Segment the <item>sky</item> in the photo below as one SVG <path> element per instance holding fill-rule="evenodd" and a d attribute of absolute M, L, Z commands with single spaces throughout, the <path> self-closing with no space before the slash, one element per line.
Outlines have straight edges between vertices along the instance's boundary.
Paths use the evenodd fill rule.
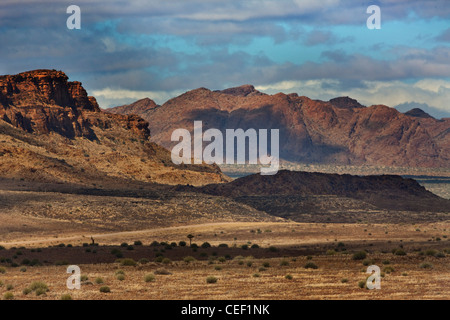
<path fill-rule="evenodd" d="M 340 96 L 349 96 L 366 105 L 383 104 L 390 106 L 421 105 L 450 115 L 450 1 L 446 0 L 245 0 L 172 0 L 168 1 L 118 0 L 99 1 L 95 0 L 1 0 L 0 7 L 0 74 L 14 74 L 35 69 L 55 69 L 64 71 L 72 81 L 81 81 L 89 95 L 95 95 L 102 109 L 132 102 L 147 96 L 160 104 L 177 95 L 196 88 L 205 87 L 214 90 L 249 84 L 268 94 L 294 92 L 314 99 L 327 100 Z M 68 29 L 66 23 L 72 12 L 66 13 L 69 5 L 78 5 L 81 11 L 81 29 Z M 371 4 L 380 7 L 381 29 L 368 29 L 367 22 L 373 13 L 366 10 Z"/>

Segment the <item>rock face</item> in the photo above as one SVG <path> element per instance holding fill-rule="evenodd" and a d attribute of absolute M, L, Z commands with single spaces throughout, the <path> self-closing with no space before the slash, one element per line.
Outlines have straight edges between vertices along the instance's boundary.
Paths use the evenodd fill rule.
<path fill-rule="evenodd" d="M 169 151 L 149 141 L 150 134 L 148 123 L 137 115 L 122 115 L 105 113 L 101 111 L 94 97 L 89 97 L 80 82 L 69 82 L 67 77 L 62 71 L 48 70 L 36 70 L 13 75 L 0 76 L 0 177 L 17 178 L 38 181 L 67 182 L 84 184 L 93 182 L 116 183 L 123 180 L 175 184 L 202 184 L 226 181 L 227 177 L 223 175 L 218 167 L 205 165 L 194 166 L 176 166 L 172 163 Z"/>
<path fill-rule="evenodd" d="M 190 91 L 168 101 L 159 107 L 150 107 L 144 110 L 138 110 L 124 106 L 109 111 L 127 114 L 136 113 L 148 121 L 152 130 L 152 140 L 170 149 L 177 143 L 171 142 L 171 134 L 175 129 L 184 128 L 192 132 L 194 119 L 203 121 L 203 129 L 216 128 L 223 132 L 227 129 L 280 129 L 280 157 L 285 160 L 306 163 L 316 163 L 350 165 L 374 165 L 406 167 L 448 167 L 450 163 L 450 119 L 438 120 L 400 113 L 394 109 L 383 105 L 363 106 L 353 99 L 346 97 L 333 99 L 328 102 L 310 99 L 304 96 L 280 93 L 273 95 L 269 95 L 258 92 L 252 86 L 247 85 L 216 92 L 203 88 Z"/>
<path fill-rule="evenodd" d="M 46 70 L 37 70 L 14 75 L 0 76 L 0 119 L 29 132 L 46 133 L 53 131 L 70 138 L 83 136 L 92 139 L 96 138 L 90 124 L 83 115 L 83 111 L 99 112 L 100 110 L 94 97 L 88 97 L 80 82 L 68 82 L 68 78 L 62 71 Z"/>
<path fill-rule="evenodd" d="M 233 88 L 229 88 L 224 90 L 214 91 L 217 92 L 227 94 L 235 96 L 247 97 L 248 96 L 259 96 L 264 95 L 264 94 L 256 90 L 253 85 L 244 85 L 242 86 Z"/>

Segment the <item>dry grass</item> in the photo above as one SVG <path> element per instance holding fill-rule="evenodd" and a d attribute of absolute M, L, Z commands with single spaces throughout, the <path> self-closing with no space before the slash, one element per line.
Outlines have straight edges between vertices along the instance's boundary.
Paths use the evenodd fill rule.
<path fill-rule="evenodd" d="M 97 253 L 85 253 L 83 247 L 44 248 L 41 253 L 32 253 L 52 263 L 56 258 L 71 260 L 70 251 L 75 256 L 84 256 L 86 260 L 79 264 L 82 274 L 88 275 L 89 281 L 79 290 L 70 291 L 65 286 L 68 275 L 65 266 L 49 265 L 28 267 L 25 273 L 16 268 L 6 267 L 6 273 L 0 275 L 0 280 L 6 284 L 12 284 L 15 299 L 60 299 L 62 295 L 69 293 L 73 299 L 249 299 L 450 299 L 450 257 L 447 253 L 441 258 L 419 254 L 419 250 L 425 251 L 431 248 L 442 252 L 444 248 L 450 248 L 448 237 L 436 242 L 436 237 L 449 234 L 450 226 L 448 222 L 416 225 L 318 224 L 276 223 L 259 223 L 247 222 L 182 226 L 129 233 L 106 234 L 99 238 L 100 246 L 95 247 Z M 382 289 L 373 291 L 359 288 L 357 284 L 368 276 L 363 262 L 352 260 L 352 253 L 361 250 L 369 251 L 367 258 L 383 269 L 383 261 L 388 261 L 394 272 L 385 273 L 381 281 Z M 149 246 L 152 241 L 178 242 L 186 239 L 188 233 L 195 235 L 193 242 L 200 244 L 207 241 L 212 244 L 213 248 L 193 250 L 188 247 L 165 250 L 163 255 L 172 261 L 167 264 L 152 262 L 157 252 L 161 252 L 163 246 L 153 247 Z M 133 267 L 122 266 L 112 257 L 107 264 L 104 259 L 111 256 L 111 247 L 103 247 L 108 244 L 120 248 L 119 244 L 123 242 L 131 243 L 138 239 L 144 243 L 131 251 L 123 250 L 125 256 L 137 261 L 141 258 L 148 258 L 151 262 Z M 47 284 L 50 290 L 45 295 L 23 294 L 23 290 L 36 280 Z M 262 248 L 243 250 L 239 246 L 247 242 L 259 244 Z M 390 250 L 403 246 L 407 256 L 393 255 Z M 304 269 L 306 262 L 314 262 L 319 269 Z M 125 280 L 118 280 L 115 274 L 120 269 L 124 271 Z M 325 254 L 330 248 L 340 248 L 334 256 Z M 111 293 L 100 293 L 100 286 L 109 286 Z M 208 284 L 205 279 L 211 276 L 217 277 L 217 282 Z M 182 259 L 187 256 L 194 256 L 197 260 L 187 263 Z M 424 262 L 432 264 L 432 269 L 424 269 L 419 266 Z M 144 277 L 156 273 L 154 281 L 146 282 Z M 30 249 L 20 249 L 23 254 L 20 258 L 30 255 Z M 0 250 L 0 257 L 14 252 L 10 250 Z M 155 271 L 163 268 L 171 274 L 162 275 Z M 227 254 L 231 259 L 220 262 L 218 258 Z M 227 243 L 230 248 L 218 248 L 219 243 Z M 103 278 L 103 284 L 95 284 L 95 278 Z M 264 271 L 259 270 L 267 262 L 269 266 Z M 1 287 L 0 295 L 4 295 L 6 288 Z M 275 246 L 278 250 L 269 250 L 269 246 Z M 341 241 L 347 251 L 342 251 Z M 287 279 L 285 275 L 291 275 L 293 279 Z"/>

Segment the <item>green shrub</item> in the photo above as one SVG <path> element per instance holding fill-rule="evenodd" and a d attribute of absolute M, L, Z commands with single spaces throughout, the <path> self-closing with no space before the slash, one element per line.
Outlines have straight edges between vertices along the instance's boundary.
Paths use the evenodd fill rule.
<path fill-rule="evenodd" d="M 188 256 L 186 257 L 182 260 L 186 263 L 188 263 L 196 261 L 196 260 L 195 258 L 191 256 Z"/>
<path fill-rule="evenodd" d="M 164 264 L 170 264 L 172 261 L 168 258 L 164 258 L 161 262 Z"/>
<path fill-rule="evenodd" d="M 348 279 L 347 278 L 343 278 L 342 280 L 341 278 L 341 283 L 348 283 Z"/>
<path fill-rule="evenodd" d="M 392 266 L 388 266 L 383 268 L 383 272 L 388 273 L 386 274 L 390 274 L 390 273 L 395 271 L 395 270 Z"/>
<path fill-rule="evenodd" d="M 421 264 L 420 263 L 420 268 L 427 269 L 432 269 L 433 267 L 434 266 L 430 263 L 425 262 Z"/>
<path fill-rule="evenodd" d="M 260 274 L 256 273 L 252 275 L 254 276 L 252 277 L 256 277 L 254 278 L 259 277 L 260 277 Z"/>
<path fill-rule="evenodd" d="M 29 288 L 24 288 L 26 289 L 22 289 L 24 290 L 22 291 L 24 295 L 27 295 L 33 291 Z"/>
<path fill-rule="evenodd" d="M 253 244 L 251 247 L 251 249 L 258 249 L 259 247 L 259 245 L 257 244 Z"/>
<path fill-rule="evenodd" d="M 163 268 L 160 268 L 154 271 L 155 276 L 156 275 L 171 275 L 172 273 L 167 270 Z"/>
<path fill-rule="evenodd" d="M 270 252 L 277 252 L 278 250 L 276 247 L 272 246 L 270 246 L 269 249 Z"/>
<path fill-rule="evenodd" d="M 131 258 L 126 258 L 121 260 L 121 265 L 124 266 L 136 266 L 137 264 L 135 260 Z"/>
<path fill-rule="evenodd" d="M 220 244 L 217 246 L 220 248 L 228 248 L 228 244 L 224 243 Z"/>
<path fill-rule="evenodd" d="M 89 280 L 88 276 L 84 274 L 85 275 L 81 275 L 80 277 L 80 281 L 84 282 Z"/>
<path fill-rule="evenodd" d="M 305 264 L 304 268 L 307 269 L 318 269 L 318 266 L 313 262 L 309 262 Z"/>
<path fill-rule="evenodd" d="M 262 265 L 263 267 L 268 268 L 270 267 L 270 263 L 268 262 L 263 262 Z"/>
<path fill-rule="evenodd" d="M 35 291 L 39 289 L 44 290 L 45 292 L 49 291 L 47 284 L 41 281 L 34 281 L 36 282 L 32 282 L 29 288 L 33 291 Z"/>
<path fill-rule="evenodd" d="M 98 290 L 102 293 L 110 293 L 111 291 L 109 287 L 107 286 L 103 286 Z"/>
<path fill-rule="evenodd" d="M 147 283 L 149 282 L 153 282 L 155 280 L 155 276 L 152 274 L 147 274 L 144 279 L 146 283 L 147 281 Z"/>
<path fill-rule="evenodd" d="M 280 266 L 288 266 L 289 264 L 289 262 L 287 260 L 283 259 L 282 261 L 281 259 Z"/>
<path fill-rule="evenodd" d="M 289 274 L 285 276 L 286 279 L 291 280 L 293 279 L 293 276 Z"/>
<path fill-rule="evenodd" d="M 40 266 L 43 264 L 37 259 L 32 259 L 29 265 L 32 266 Z"/>
<path fill-rule="evenodd" d="M 352 259 L 355 260 L 363 260 L 365 259 L 367 255 L 365 251 L 361 251 L 354 253 Z"/>
<path fill-rule="evenodd" d="M 128 243 L 124 242 L 123 244 L 122 242 L 120 246 L 125 248 L 128 247 Z"/>
<path fill-rule="evenodd" d="M 374 264 L 374 260 L 372 259 L 366 259 L 362 262 L 364 266 L 374 265 L 372 264 Z"/>
<path fill-rule="evenodd" d="M 6 292 L 3 297 L 4 300 L 13 300 L 14 298 L 14 297 L 13 293 L 9 292 Z"/>
<path fill-rule="evenodd" d="M 14 289 L 14 286 L 11 284 L 7 284 L 6 286 L 6 290 L 8 290 L 9 291 Z"/>
<path fill-rule="evenodd" d="M 359 281 L 358 284 L 359 288 L 364 288 L 366 285 L 366 281 Z"/>
<path fill-rule="evenodd" d="M 140 264 L 148 264 L 150 261 L 149 260 L 145 258 L 141 258 L 139 261 Z"/>
<path fill-rule="evenodd" d="M 49 291 L 43 288 L 39 288 L 35 290 L 35 291 L 36 296 L 38 296 L 46 294 L 47 291 Z"/>
<path fill-rule="evenodd" d="M 60 299 L 61 300 L 72 300 L 72 298 L 70 294 L 63 294 Z"/>
<path fill-rule="evenodd" d="M 404 250 L 400 248 L 401 249 L 396 249 L 394 252 L 395 255 L 401 256 L 405 256 L 407 254 Z"/>
<path fill-rule="evenodd" d="M 116 276 L 120 274 L 125 275 L 124 271 L 122 270 L 117 270 L 115 273 Z"/>
<path fill-rule="evenodd" d="M 181 241 L 177 244 L 181 247 L 184 247 L 188 244 L 184 241 Z"/>
<path fill-rule="evenodd" d="M 142 246 L 142 242 L 138 240 L 136 241 L 134 241 L 134 245 L 137 246 Z"/>
<path fill-rule="evenodd" d="M 47 293 L 49 290 L 48 286 L 43 282 L 39 281 L 35 281 L 34 283 L 33 281 L 29 287 L 29 288 L 24 289 L 23 292 L 24 294 L 28 294 L 32 292 L 35 292 L 36 296 L 39 296 Z"/>
<path fill-rule="evenodd" d="M 117 280 L 121 281 L 125 280 L 125 275 L 121 274 L 118 274 L 116 277 Z"/>
<path fill-rule="evenodd" d="M 212 284 L 217 282 L 219 280 L 215 277 L 213 276 L 209 276 L 206 278 L 206 282 L 209 284 Z"/>
<path fill-rule="evenodd" d="M 98 284 L 103 284 L 104 282 L 105 281 L 101 278 L 99 277 L 95 279 L 95 283 Z"/>
<path fill-rule="evenodd" d="M 210 243 L 206 242 L 205 242 L 200 246 L 203 248 L 210 248 L 211 247 Z"/>
<path fill-rule="evenodd" d="M 4 267 L 0 267 L 0 274 L 5 274 L 6 273 L 6 269 Z"/>

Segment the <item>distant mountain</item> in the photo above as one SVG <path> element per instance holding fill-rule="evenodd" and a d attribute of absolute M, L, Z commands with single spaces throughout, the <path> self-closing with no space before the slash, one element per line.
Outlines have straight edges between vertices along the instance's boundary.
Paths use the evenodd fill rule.
<path fill-rule="evenodd" d="M 394 107 L 400 112 L 405 113 L 411 110 L 416 109 L 420 109 L 424 112 L 437 119 L 448 118 L 450 118 L 450 112 L 443 111 L 443 110 L 432 107 L 424 103 L 409 102 L 407 103 L 400 104 Z"/>
<path fill-rule="evenodd" d="M 120 185 L 130 181 L 151 182 L 173 184 L 201 184 L 228 181 L 216 166 L 201 165 L 195 166 L 176 166 L 172 163 L 169 151 L 156 144 L 149 141 L 148 123 L 138 116 L 130 116 L 104 113 L 100 110 L 94 97 L 89 97 L 80 82 L 69 82 L 67 77 L 62 71 L 48 70 L 36 70 L 13 75 L 0 76 L 0 178 L 9 178 L 47 182 L 70 183 L 86 185 Z"/>
<path fill-rule="evenodd" d="M 116 114 L 123 114 L 130 115 L 132 114 L 139 115 L 144 118 L 147 114 L 151 113 L 152 110 L 160 106 L 154 102 L 154 101 L 148 98 L 145 98 L 128 105 L 125 105 L 107 109 L 103 110 L 106 112 Z"/>
<path fill-rule="evenodd" d="M 403 113 L 406 115 L 419 118 L 431 118 L 435 119 L 432 116 L 422 110 L 423 109 L 417 108 L 416 108 L 409 110 L 410 111 Z"/>
<path fill-rule="evenodd" d="M 430 117 L 426 118 L 403 114 L 395 109 L 383 105 L 363 106 L 355 100 L 348 97 L 335 98 L 327 102 L 309 99 L 308 97 L 281 93 L 270 95 L 259 92 L 251 84 L 219 91 L 213 91 L 203 88 L 192 90 L 170 100 L 158 107 L 148 101 L 148 108 L 136 109 L 133 104 L 108 111 L 124 114 L 138 114 L 150 123 L 153 141 L 169 149 L 177 143 L 171 141 L 171 134 L 175 129 L 184 128 L 193 131 L 193 121 L 198 120 L 203 121 L 203 129 L 216 128 L 223 132 L 227 129 L 280 129 L 280 158 L 293 162 L 356 165 L 377 165 L 413 167 L 448 167 L 450 162 L 450 119 L 440 121 Z"/>

